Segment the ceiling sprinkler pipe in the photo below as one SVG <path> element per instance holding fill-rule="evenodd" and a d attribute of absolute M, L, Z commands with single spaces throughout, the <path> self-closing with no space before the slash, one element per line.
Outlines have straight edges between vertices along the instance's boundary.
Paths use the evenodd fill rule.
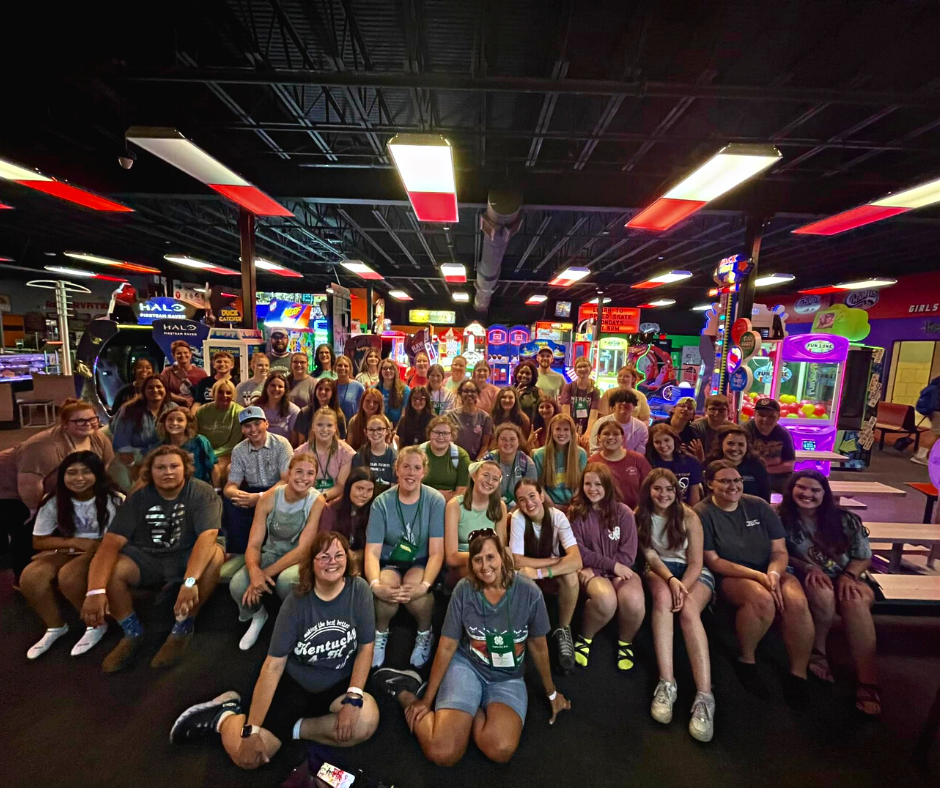
<path fill-rule="evenodd" d="M 522 195 L 518 193 L 493 190 L 488 195 L 486 212 L 481 216 L 480 227 L 484 237 L 482 255 L 476 266 L 476 283 L 474 303 L 475 310 L 479 312 L 487 312 L 501 272 L 502 260 L 511 238 L 519 230 L 522 201 Z"/>

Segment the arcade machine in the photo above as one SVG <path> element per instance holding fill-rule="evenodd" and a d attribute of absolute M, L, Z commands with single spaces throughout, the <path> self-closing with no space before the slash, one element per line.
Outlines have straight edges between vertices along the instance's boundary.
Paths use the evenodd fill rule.
<path fill-rule="evenodd" d="M 438 346 L 438 362 L 446 371 L 450 370 L 452 358 L 460 354 L 463 348 L 463 332 L 450 326 L 447 331 L 437 336 Z"/>
<path fill-rule="evenodd" d="M 839 405 L 835 450 L 848 458 L 841 464 L 839 470 L 863 470 L 869 466 L 874 438 L 874 430 L 877 419 L 877 407 L 882 395 L 882 383 L 884 371 L 884 348 L 851 344 L 849 350 L 843 375 L 842 396 Z"/>
<path fill-rule="evenodd" d="M 569 375 L 569 369 L 565 364 L 567 349 L 563 345 L 547 339 L 537 339 L 520 346 L 520 361 L 527 360 L 538 366 L 537 355 L 542 348 L 549 348 L 553 353 L 553 362 L 550 369 L 563 375 L 567 383 L 572 381 L 573 377 Z"/>
<path fill-rule="evenodd" d="M 754 304 L 751 320 L 752 329 L 761 336 L 760 348 L 742 362 L 751 371 L 750 384 L 747 390 L 743 392 L 737 404 L 737 421 L 743 425 L 753 416 L 753 404 L 759 398 L 772 396 L 774 370 L 777 352 L 782 341 L 786 336 L 786 315 L 785 308 L 779 305 L 770 310 L 763 304 Z"/>
<path fill-rule="evenodd" d="M 409 360 L 407 350 L 407 341 L 408 335 L 399 331 L 386 330 L 380 335 L 382 343 L 381 355 L 383 359 L 390 358 L 398 364 L 402 371 L 408 366 Z"/>
<path fill-rule="evenodd" d="M 510 375 L 511 370 L 510 357 L 510 346 L 508 329 L 502 325 L 493 325 L 487 331 L 487 362 L 492 370 L 490 380 L 495 385 L 503 388 L 511 383 Z"/>
<path fill-rule="evenodd" d="M 563 366 L 558 367 L 557 362 L 552 367 L 564 375 L 569 382 L 574 378 L 573 369 L 573 359 L 571 350 L 573 339 L 573 324 L 568 322 L 537 321 L 535 325 L 534 340 L 549 340 L 562 348 L 564 352 Z"/>
<path fill-rule="evenodd" d="M 238 328 L 226 329 L 215 328 L 210 330 L 209 335 L 202 343 L 203 366 L 209 374 L 213 374 L 211 361 L 213 353 L 222 350 L 228 351 L 233 356 L 235 363 L 231 375 L 232 381 L 235 385 L 251 377 L 250 358 L 257 352 L 264 352 L 266 347 L 265 338 L 260 329 L 242 329 Z M 296 332 L 290 330 L 289 337 Z M 265 326 L 270 331 L 269 323 Z"/>
<path fill-rule="evenodd" d="M 844 337 L 827 334 L 804 334 L 787 337 L 780 345 L 775 363 L 773 393 L 781 408 L 781 424 L 791 432 L 795 449 L 799 451 L 834 451 L 844 373 L 850 342 Z M 830 462 L 801 461 L 796 463 L 795 470 L 814 469 L 828 476 L 830 469 Z"/>
<path fill-rule="evenodd" d="M 311 372 L 315 359 L 315 348 L 320 344 L 329 344 L 330 339 L 327 319 L 323 312 L 324 305 L 322 300 L 318 303 L 300 303 L 281 300 L 273 300 L 267 304 L 256 304 L 256 311 L 259 325 L 264 325 L 264 338 L 269 338 L 272 329 L 277 328 L 286 329 L 288 336 L 288 351 L 293 352 L 302 352 L 307 354 L 310 360 L 309 365 Z"/>
<path fill-rule="evenodd" d="M 512 377 L 512 372 L 518 364 L 520 359 L 520 350 L 521 346 L 529 342 L 531 337 L 531 333 L 528 327 L 521 325 L 515 325 L 509 331 L 509 380 L 511 383 Z"/>
<path fill-rule="evenodd" d="M 598 388 L 602 393 L 617 386 L 617 373 L 620 368 L 627 364 L 628 354 L 630 350 L 628 340 L 622 337 L 605 337 L 598 340 L 595 361 L 595 382 Z"/>
<path fill-rule="evenodd" d="M 476 363 L 487 360 L 487 347 L 486 343 L 487 331 L 477 322 L 473 322 L 464 329 L 463 334 L 463 342 L 462 355 L 467 359 L 467 365 L 468 375 L 470 375 Z"/>

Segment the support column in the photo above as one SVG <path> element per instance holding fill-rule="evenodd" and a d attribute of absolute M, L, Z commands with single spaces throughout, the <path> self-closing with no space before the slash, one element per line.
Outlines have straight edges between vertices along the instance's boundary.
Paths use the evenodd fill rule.
<path fill-rule="evenodd" d="M 366 289 L 366 298 L 367 302 L 366 307 L 366 315 L 367 319 L 366 323 L 365 330 L 359 329 L 364 333 L 371 333 L 374 316 L 373 306 L 374 294 L 374 289 L 371 284 L 367 284 Z"/>
<path fill-rule="evenodd" d="M 68 318 L 69 308 L 69 296 L 66 286 L 66 282 L 60 280 L 55 284 L 58 330 L 61 343 L 60 356 L 60 374 L 64 376 L 72 375 L 71 353 Z"/>
<path fill-rule="evenodd" d="M 241 208 L 238 223 L 240 236 L 241 258 L 241 277 L 243 309 L 243 317 L 242 326 L 247 329 L 257 329 L 257 320 L 255 305 L 257 301 L 255 255 L 255 215 Z"/>
<path fill-rule="evenodd" d="M 761 216 L 747 216 L 745 251 L 752 263 L 751 271 L 745 278 L 740 291 L 737 313 L 738 318 L 751 318 L 755 294 L 755 281 L 759 274 L 758 270 L 759 256 L 763 233 L 766 222 L 765 218 Z"/>

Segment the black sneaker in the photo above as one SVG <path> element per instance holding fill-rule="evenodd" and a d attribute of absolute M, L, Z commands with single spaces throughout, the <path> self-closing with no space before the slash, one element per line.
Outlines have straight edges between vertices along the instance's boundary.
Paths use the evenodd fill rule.
<path fill-rule="evenodd" d="M 783 678 L 783 688 L 785 701 L 791 708 L 798 711 L 805 710 L 809 702 L 809 684 L 807 679 L 788 673 Z"/>
<path fill-rule="evenodd" d="M 236 714 L 241 713 L 240 696 L 237 692 L 228 691 L 208 702 L 194 705 L 185 710 L 175 721 L 170 732 L 170 744 L 178 744 L 196 742 L 204 740 L 217 731 L 219 719 L 223 713 L 230 711 Z"/>
<path fill-rule="evenodd" d="M 575 649 L 570 627 L 558 627 L 553 633 L 553 637 L 556 641 L 557 654 L 559 667 L 562 671 L 567 672 L 571 671 L 575 665 Z"/>
<path fill-rule="evenodd" d="M 759 675 L 756 663 L 744 663 L 739 660 L 734 663 L 735 671 L 740 682 L 745 689 L 753 695 L 761 699 L 766 700 L 770 698 L 770 694 L 765 684 Z"/>
<path fill-rule="evenodd" d="M 417 672 L 410 670 L 402 670 L 385 667 L 374 671 L 373 678 L 377 687 L 391 697 L 396 700 L 400 693 L 407 691 L 417 696 L 424 685 L 422 678 Z"/>

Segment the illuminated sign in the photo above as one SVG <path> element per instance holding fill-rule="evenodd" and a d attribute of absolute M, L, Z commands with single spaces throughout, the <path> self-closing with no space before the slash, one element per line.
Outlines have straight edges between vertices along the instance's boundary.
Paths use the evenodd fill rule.
<path fill-rule="evenodd" d="M 426 323 L 444 325 L 453 325 L 456 321 L 456 315 L 455 311 L 445 310 L 413 309 L 408 312 L 409 318 L 409 323 L 416 324 Z"/>
<path fill-rule="evenodd" d="M 186 305 L 175 299 L 162 297 L 156 297 L 140 304 L 138 320 L 140 324 L 151 324 L 154 320 L 179 317 L 185 317 L 186 309 Z"/>
<path fill-rule="evenodd" d="M 822 302 L 820 296 L 816 295 L 803 296 L 795 302 L 794 309 L 798 314 L 811 314 L 817 312 L 820 308 Z"/>
<path fill-rule="evenodd" d="M 815 354 L 826 354 L 832 352 L 835 346 L 832 342 L 825 340 L 814 340 L 805 344 L 806 351 Z"/>
<path fill-rule="evenodd" d="M 607 334 L 633 334 L 640 332 L 640 309 L 631 307 L 619 307 L 603 306 L 601 332 Z M 579 322 L 586 320 L 592 320 L 596 322 L 597 316 L 597 304 L 584 304 L 579 309 Z"/>

